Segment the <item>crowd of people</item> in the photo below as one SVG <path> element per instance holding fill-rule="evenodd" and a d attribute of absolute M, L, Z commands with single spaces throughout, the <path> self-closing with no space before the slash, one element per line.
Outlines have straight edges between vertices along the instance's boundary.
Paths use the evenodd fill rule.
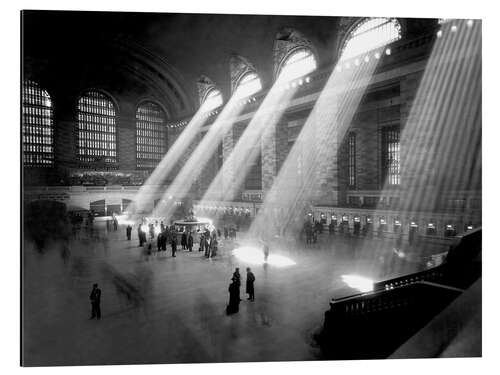
<path fill-rule="evenodd" d="M 154 247 L 153 245 L 156 241 L 156 252 L 166 251 L 167 244 L 170 244 L 172 257 L 176 257 L 178 244 L 184 250 L 192 252 L 195 244 L 195 235 L 198 239 L 199 247 L 197 252 L 203 252 L 206 258 L 212 258 L 216 256 L 218 251 L 218 238 L 221 232 L 215 229 L 210 230 L 209 228 L 198 229 L 195 233 L 185 228 L 181 231 L 174 225 L 167 226 L 161 221 L 158 225 L 158 221 L 148 223 L 144 220 L 138 225 L 137 230 L 139 242 L 139 247 L 146 247 L 145 255 L 151 255 Z M 129 223 L 126 229 L 127 240 L 131 239 L 132 228 Z"/>

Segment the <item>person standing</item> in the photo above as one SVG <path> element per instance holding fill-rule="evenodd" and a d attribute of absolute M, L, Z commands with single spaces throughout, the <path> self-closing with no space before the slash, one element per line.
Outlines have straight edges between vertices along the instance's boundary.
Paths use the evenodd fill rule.
<path fill-rule="evenodd" d="M 162 252 L 163 235 L 163 234 L 164 233 L 160 232 L 157 237 L 157 252 L 158 254 L 161 250 Z"/>
<path fill-rule="evenodd" d="M 246 269 L 247 273 L 246 284 L 246 292 L 249 296 L 248 300 L 253 301 L 254 301 L 254 287 L 255 277 L 250 268 L 248 266 Z"/>
<path fill-rule="evenodd" d="M 234 277 L 233 277 L 228 289 L 229 293 L 229 303 L 227 307 L 226 308 L 226 314 L 228 315 L 236 313 L 239 311 L 239 305 L 240 301 L 239 294 L 239 289 L 238 280 Z"/>
<path fill-rule="evenodd" d="M 126 232 L 127 240 L 130 241 L 131 239 L 132 226 L 129 223 L 126 228 Z"/>
<path fill-rule="evenodd" d="M 172 237 L 171 244 L 172 253 L 172 257 L 176 257 L 176 249 L 177 245 L 175 233 Z"/>
<path fill-rule="evenodd" d="M 210 236 L 207 236 L 205 233 L 205 239 L 204 243 L 205 247 L 204 252 L 205 257 L 207 257 L 208 258 L 210 254 L 209 255 L 210 249 L 210 242 L 211 244 Z"/>
<path fill-rule="evenodd" d="M 144 240 L 142 228 L 142 224 L 139 224 L 138 229 L 139 246 L 140 247 L 142 247 L 144 242 L 145 242 Z"/>
<path fill-rule="evenodd" d="M 204 234 L 200 234 L 199 249 L 198 251 L 200 252 L 203 251 L 204 247 L 204 240 L 205 242 Z"/>
<path fill-rule="evenodd" d="M 224 235 L 224 239 L 227 240 L 228 238 L 228 230 L 226 226 L 225 225 L 223 229 Z"/>
<path fill-rule="evenodd" d="M 193 237 L 191 233 L 190 231 L 187 239 L 187 247 L 190 253 L 191 251 L 192 253 L 193 247 Z"/>
<path fill-rule="evenodd" d="M 181 236 L 181 245 L 183 250 L 186 250 L 187 242 L 187 236 L 185 231 L 184 231 Z"/>
<path fill-rule="evenodd" d="M 90 319 L 98 318 L 98 321 L 101 317 L 100 303 L 101 295 L 101 291 L 98 287 L 98 283 L 95 283 L 89 297 L 91 302 L 91 315 Z"/>
<path fill-rule="evenodd" d="M 269 247 L 265 242 L 264 244 L 263 250 L 264 254 L 264 260 L 266 264 L 268 262 L 269 252 Z"/>
<path fill-rule="evenodd" d="M 233 280 L 234 278 L 237 285 L 237 293 L 239 301 L 241 301 L 240 296 L 241 278 L 240 271 L 239 273 L 239 268 L 235 268 L 235 272 L 233 274 Z"/>
<path fill-rule="evenodd" d="M 112 218 L 113 219 L 113 223 L 114 231 L 117 231 L 118 229 L 118 221 L 116 216 L 115 213 L 113 213 Z"/>
<path fill-rule="evenodd" d="M 217 252 L 217 248 L 218 242 L 216 237 L 214 236 L 210 244 L 210 257 L 212 257 L 216 256 Z"/>

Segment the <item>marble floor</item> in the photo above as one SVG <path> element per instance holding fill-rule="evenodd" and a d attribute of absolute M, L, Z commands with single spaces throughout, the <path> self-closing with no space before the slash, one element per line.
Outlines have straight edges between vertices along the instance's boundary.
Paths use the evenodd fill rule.
<path fill-rule="evenodd" d="M 222 241 L 216 258 L 208 259 L 198 252 L 178 251 L 176 259 L 169 252 L 145 256 L 137 241 L 135 230 L 131 241 L 126 240 L 124 227 L 115 232 L 101 231 L 101 240 L 73 239 L 69 246 L 71 254 L 66 258 L 61 257 L 59 243 L 50 244 L 42 254 L 35 251 L 29 242 L 25 242 L 23 285 L 23 358 L 25 366 L 209 362 L 319 360 L 321 355 L 312 335 L 320 329 L 331 297 L 356 292 L 343 283 L 341 275 L 356 274 L 376 280 L 413 271 L 422 266 L 417 262 L 402 261 L 395 255 L 393 243 L 375 239 L 356 239 L 322 234 L 317 245 L 297 245 L 278 238 L 271 245 L 271 254 L 280 254 L 296 263 L 285 267 L 254 264 L 250 265 L 256 277 L 254 302 L 247 301 L 244 292 L 245 268 L 249 265 L 234 256 L 232 250 L 246 241 Z M 235 267 L 239 267 L 242 275 L 242 300 L 238 314 L 225 316 L 225 308 L 229 298 L 227 289 Z M 102 317 L 101 321 L 89 320 L 90 310 L 89 295 L 93 283 L 98 283 L 102 291 L 101 307 Z"/>

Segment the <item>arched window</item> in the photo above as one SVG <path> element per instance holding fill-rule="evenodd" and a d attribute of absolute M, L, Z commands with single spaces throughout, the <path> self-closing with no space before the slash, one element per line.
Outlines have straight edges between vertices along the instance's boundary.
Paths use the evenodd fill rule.
<path fill-rule="evenodd" d="M 136 115 L 136 146 L 137 168 L 155 168 L 164 156 L 166 152 L 167 137 L 166 130 L 166 115 L 160 106 L 152 102 L 144 102 L 137 108 Z"/>
<path fill-rule="evenodd" d="M 300 48 L 289 54 L 284 60 L 281 65 L 281 69 L 278 76 L 279 80 L 286 82 L 305 75 L 313 71 L 317 68 L 317 64 L 316 59 L 314 55 L 310 49 Z"/>
<path fill-rule="evenodd" d="M 401 27 L 398 21 L 393 18 L 370 18 L 359 23 L 350 33 L 346 39 L 342 48 L 340 56 L 340 61 L 346 60 L 393 42 L 401 38 Z"/>
<path fill-rule="evenodd" d="M 206 95 L 204 100 L 202 106 L 203 111 L 210 111 L 219 107 L 223 104 L 222 94 L 221 93 L 218 89 L 214 88 L 210 89 Z"/>
<path fill-rule="evenodd" d="M 80 97 L 78 104 L 78 111 L 77 115 L 78 123 L 78 157 L 80 161 L 88 162 L 92 162 L 96 161 L 108 163 L 116 163 L 117 159 L 115 106 L 109 97 L 101 92 L 93 91 L 89 91 Z"/>
<path fill-rule="evenodd" d="M 53 113 L 52 102 L 49 94 L 45 90 L 41 89 L 37 83 L 26 79 L 23 83 L 22 107 L 23 115 L 22 119 L 23 129 L 23 162 L 25 166 L 52 166 L 54 163 L 54 147 L 53 124 Z"/>
<path fill-rule="evenodd" d="M 244 74 L 239 81 L 236 90 L 234 94 L 237 99 L 245 98 L 258 92 L 262 89 L 262 85 L 260 79 L 256 73 L 250 72 L 251 73 Z"/>

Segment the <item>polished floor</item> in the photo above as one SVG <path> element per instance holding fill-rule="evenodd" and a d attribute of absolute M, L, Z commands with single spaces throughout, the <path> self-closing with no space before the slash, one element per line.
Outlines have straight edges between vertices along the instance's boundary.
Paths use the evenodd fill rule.
<path fill-rule="evenodd" d="M 321 355 L 312 337 L 321 327 L 330 298 L 356 292 L 343 282 L 342 275 L 353 274 L 377 280 L 386 277 L 410 272 L 422 267 L 421 262 L 403 260 L 394 252 L 394 244 L 376 239 L 357 239 L 323 234 L 316 245 L 297 245 L 282 239 L 275 239 L 271 244 L 271 255 L 279 255 L 296 264 L 249 264 L 234 256 L 232 251 L 245 241 L 222 241 L 217 258 L 208 259 L 198 252 L 178 251 L 176 259 L 169 252 L 146 256 L 138 246 L 135 229 L 131 241 L 126 241 L 124 228 L 107 233 L 103 226 L 100 240 L 73 239 L 69 247 L 71 255 L 62 258 L 59 244 L 51 244 L 44 253 L 37 253 L 28 241 L 24 248 L 23 302 L 23 358 L 25 365 L 68 365 L 255 361 L 308 360 L 320 359 Z M 225 308 L 229 298 L 227 289 L 235 267 L 240 267 L 243 283 L 241 290 L 242 300 L 238 314 L 225 316 Z M 90 312 L 89 293 L 94 282 L 98 283 L 102 291 L 102 317 L 101 321 L 89 320 Z M 245 269 L 249 265 L 256 276 L 254 302 L 247 301 L 244 292 Z"/>

